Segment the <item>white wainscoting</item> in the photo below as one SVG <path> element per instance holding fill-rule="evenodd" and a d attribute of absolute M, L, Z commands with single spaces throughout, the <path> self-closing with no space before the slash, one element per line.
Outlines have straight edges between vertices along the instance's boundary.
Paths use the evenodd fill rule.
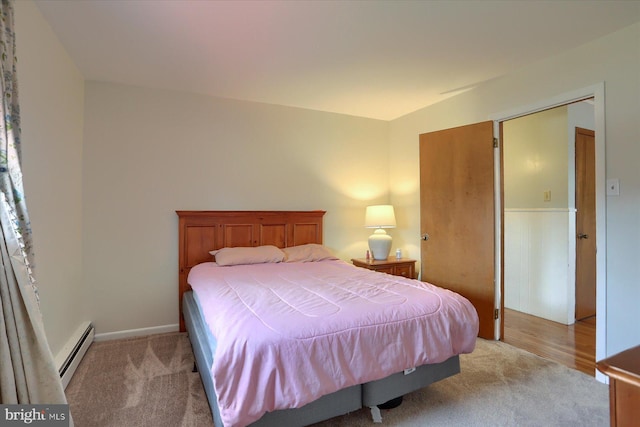
<path fill-rule="evenodd" d="M 565 324 L 574 324 L 575 300 L 575 244 L 569 236 L 575 235 L 575 209 L 505 209 L 504 218 L 504 299 L 505 307 Z"/>

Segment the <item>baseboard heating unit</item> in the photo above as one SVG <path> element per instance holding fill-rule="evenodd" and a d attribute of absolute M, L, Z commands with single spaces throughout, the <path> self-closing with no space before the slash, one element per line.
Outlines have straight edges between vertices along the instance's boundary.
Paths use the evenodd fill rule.
<path fill-rule="evenodd" d="M 76 331 L 65 346 L 57 356 L 56 360 L 61 380 L 64 388 L 66 388 L 81 361 L 94 339 L 95 331 L 91 323 L 86 322 Z"/>

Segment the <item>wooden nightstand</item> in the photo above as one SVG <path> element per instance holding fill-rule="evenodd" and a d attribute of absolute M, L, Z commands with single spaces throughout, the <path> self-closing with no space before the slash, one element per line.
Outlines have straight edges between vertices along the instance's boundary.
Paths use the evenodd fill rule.
<path fill-rule="evenodd" d="M 416 260 L 404 258 L 398 259 L 394 257 L 390 257 L 386 260 L 380 260 L 354 259 L 351 260 L 354 265 L 360 267 L 376 271 L 414 279 L 415 277 L 415 266 Z"/>
<path fill-rule="evenodd" d="M 640 417 L 640 346 L 637 346 L 597 362 L 597 368 L 603 373 L 609 376 L 610 412 L 610 426 L 615 427 L 632 426 L 636 426 Z"/>

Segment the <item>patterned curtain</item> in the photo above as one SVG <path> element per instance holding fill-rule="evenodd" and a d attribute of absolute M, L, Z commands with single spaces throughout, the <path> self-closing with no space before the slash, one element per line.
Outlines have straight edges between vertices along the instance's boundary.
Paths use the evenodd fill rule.
<path fill-rule="evenodd" d="M 0 91 L 2 95 L 0 106 L 0 300 L 0 404 L 66 404 L 64 392 L 46 337 L 38 302 L 37 291 L 31 269 L 33 255 L 29 222 L 23 189 L 20 152 L 20 114 L 17 87 L 13 1 L 2 0 L 0 4 Z"/>
<path fill-rule="evenodd" d="M 1 110 L 4 120 L 0 120 L 0 189 L 5 195 L 10 205 L 16 212 L 18 229 L 25 245 L 24 249 L 31 266 L 33 263 L 33 251 L 30 224 L 24 195 L 21 166 L 20 110 L 18 102 L 18 89 L 16 67 L 15 44 L 15 35 L 13 25 L 13 6 L 11 0 L 2 0 L 0 31 L 0 44 L 1 54 L 0 69 L 2 76 L 2 92 L 3 96 Z"/>

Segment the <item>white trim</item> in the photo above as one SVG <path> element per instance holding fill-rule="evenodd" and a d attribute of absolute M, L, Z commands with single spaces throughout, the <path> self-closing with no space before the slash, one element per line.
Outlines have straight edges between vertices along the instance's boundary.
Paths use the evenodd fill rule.
<path fill-rule="evenodd" d="M 595 85 L 556 96 L 549 99 L 537 102 L 533 104 L 508 110 L 490 115 L 488 119 L 500 122 L 505 121 L 530 114 L 554 108 L 560 106 L 594 97 L 595 97 L 601 86 L 602 96 L 604 95 L 604 82 Z M 594 100 L 596 115 L 596 132 L 598 125 L 598 119 L 597 114 L 598 106 L 598 102 Z M 600 108 L 604 109 L 604 98 L 602 107 Z"/>
<path fill-rule="evenodd" d="M 575 213 L 577 209 L 573 208 L 505 208 L 503 212 L 552 212 L 571 213 Z"/>
<path fill-rule="evenodd" d="M 494 236 L 494 292 L 495 296 L 494 305 L 494 309 L 499 313 L 496 320 L 494 316 L 494 340 L 501 340 L 501 320 L 504 314 L 502 311 L 503 302 L 501 273 L 502 269 L 501 225 L 502 218 L 500 213 L 502 208 L 501 191 L 501 183 L 500 179 L 501 173 L 500 149 L 502 141 L 500 141 L 500 123 L 494 120 L 493 125 L 493 131 L 494 139 L 498 141 L 498 144 L 494 144 Z"/>
<path fill-rule="evenodd" d="M 95 334 L 95 342 L 137 337 L 179 331 L 179 324 L 171 324 L 167 325 L 144 328 L 127 330 Z"/>
<path fill-rule="evenodd" d="M 605 88 L 604 82 L 594 88 L 595 104 L 595 133 L 596 169 L 596 236 L 597 248 L 602 249 L 596 253 L 596 309 L 597 313 L 596 322 L 596 350 L 595 361 L 603 360 L 607 355 L 607 322 L 607 302 L 606 257 L 607 253 L 606 230 L 606 151 L 605 146 L 606 142 L 605 125 Z M 596 379 L 608 384 L 608 377 L 596 369 Z"/>
<path fill-rule="evenodd" d="M 607 295 L 606 272 L 606 156 L 605 111 L 605 83 L 601 82 L 590 86 L 579 89 L 528 105 L 490 115 L 489 118 L 494 121 L 494 135 L 499 127 L 500 122 L 574 102 L 592 98 L 594 102 L 595 125 L 596 177 L 596 238 L 598 250 L 596 256 L 596 309 L 597 313 L 596 322 L 596 361 L 604 359 L 606 355 Z M 595 375 L 600 382 L 608 382 L 605 375 L 596 370 Z M 498 162 L 495 167 L 500 167 Z M 502 296 L 497 293 L 497 298 Z"/>

